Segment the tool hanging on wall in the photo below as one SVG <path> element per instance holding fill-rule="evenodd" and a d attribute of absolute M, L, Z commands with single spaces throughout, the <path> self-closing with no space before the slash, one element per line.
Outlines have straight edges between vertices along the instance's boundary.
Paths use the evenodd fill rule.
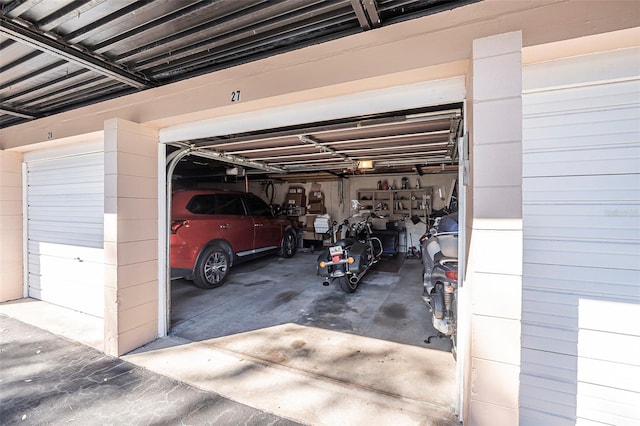
<path fill-rule="evenodd" d="M 270 181 L 265 181 L 264 184 L 263 182 L 265 195 L 269 201 L 269 204 L 273 204 L 273 203 L 275 196 L 275 188 L 273 182 L 269 180 Z"/>

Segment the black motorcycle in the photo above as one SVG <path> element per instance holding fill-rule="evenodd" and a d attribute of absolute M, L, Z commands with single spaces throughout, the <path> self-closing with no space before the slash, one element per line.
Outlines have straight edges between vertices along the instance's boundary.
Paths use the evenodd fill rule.
<path fill-rule="evenodd" d="M 423 293 L 422 298 L 432 312 L 432 324 L 439 334 L 426 338 L 425 343 L 429 344 L 432 338 L 450 337 L 452 345 L 452 354 L 456 358 L 457 344 L 457 304 L 458 282 L 458 216 L 456 212 L 436 219 L 434 226 L 421 238 L 422 259 L 424 268 L 423 281 Z"/>
<path fill-rule="evenodd" d="M 383 245 L 379 238 L 373 236 L 369 218 L 350 224 L 347 218 L 338 229 L 338 233 L 346 228 L 346 237 L 337 241 L 334 245 L 323 251 L 318 258 L 318 275 L 324 277 L 323 285 L 327 286 L 334 282 L 338 283 L 341 289 L 347 293 L 354 293 L 361 279 L 371 266 L 380 260 L 383 250 Z"/>

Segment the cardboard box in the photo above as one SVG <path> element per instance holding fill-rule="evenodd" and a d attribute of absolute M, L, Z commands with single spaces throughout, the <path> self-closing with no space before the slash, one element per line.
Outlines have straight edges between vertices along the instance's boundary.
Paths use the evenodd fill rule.
<path fill-rule="evenodd" d="M 308 209 L 306 210 L 310 213 L 317 214 L 324 214 L 326 213 L 326 209 L 324 205 L 324 203 L 315 201 L 317 202 L 312 202 L 308 205 Z"/>
<path fill-rule="evenodd" d="M 309 197 L 309 201 L 311 202 L 318 201 L 322 201 L 324 200 L 324 196 L 322 192 L 320 191 L 316 191 L 314 192 L 310 192 Z"/>
<path fill-rule="evenodd" d="M 303 231 L 303 239 L 308 240 L 318 240 L 320 239 L 315 232 L 311 231 Z"/>
<path fill-rule="evenodd" d="M 306 221 L 304 226 L 304 230 L 307 231 L 315 231 L 314 224 L 315 218 L 316 220 L 316 215 L 306 215 Z"/>
<path fill-rule="evenodd" d="M 289 193 L 287 196 L 287 204 L 292 205 L 294 205 L 300 207 L 305 207 L 306 203 L 306 198 L 304 194 L 302 193 Z"/>

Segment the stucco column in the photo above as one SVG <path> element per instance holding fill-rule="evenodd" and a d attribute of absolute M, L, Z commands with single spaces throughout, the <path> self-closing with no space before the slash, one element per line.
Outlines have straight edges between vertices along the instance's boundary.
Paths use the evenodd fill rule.
<path fill-rule="evenodd" d="M 23 214 L 22 183 L 22 153 L 0 150 L 0 302 L 23 298 Z"/>
<path fill-rule="evenodd" d="M 112 119 L 105 122 L 104 132 L 105 160 L 105 306 L 104 323 L 105 327 L 104 350 L 107 354 L 118 356 L 156 339 L 158 331 L 158 243 L 157 156 L 158 142 L 157 131 L 129 121 L 118 119 Z"/>
<path fill-rule="evenodd" d="M 522 109 L 521 32 L 513 32 L 474 40 L 472 67 L 472 159 L 471 170 L 473 182 L 471 236 L 466 284 L 470 287 L 471 307 L 471 366 L 470 387 L 466 400 L 469 405 L 468 425 L 517 425 L 520 354 L 520 327 L 522 279 Z"/>

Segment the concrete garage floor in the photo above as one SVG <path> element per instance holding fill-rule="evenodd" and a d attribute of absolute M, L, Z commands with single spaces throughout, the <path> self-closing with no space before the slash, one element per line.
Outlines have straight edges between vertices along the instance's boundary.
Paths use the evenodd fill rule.
<path fill-rule="evenodd" d="M 254 407 L 306 424 L 457 424 L 455 413 L 455 365 L 446 339 L 437 340 L 431 345 L 424 344 L 425 337 L 433 333 L 427 308 L 420 298 L 422 265 L 418 259 L 385 259 L 368 273 L 355 294 L 347 294 L 334 286 L 324 287 L 315 272 L 316 253 L 300 252 L 292 259 L 268 257 L 235 267 L 227 282 L 215 290 L 202 290 L 183 280 L 172 281 L 172 327 L 170 335 L 124 357 L 131 362 Z"/>
<path fill-rule="evenodd" d="M 422 300 L 422 265 L 419 259 L 384 258 L 365 275 L 356 292 L 348 295 L 334 285 L 326 287 L 322 285 L 322 278 L 316 275 L 315 263 L 319 253 L 299 252 L 291 259 L 268 256 L 233 268 L 227 282 L 215 290 L 202 290 L 185 280 L 172 280 L 171 334 L 194 341 L 221 337 L 288 323 L 304 325 L 445 351 L 449 351 L 450 345 L 447 339 L 435 339 L 431 345 L 424 345 L 425 337 L 435 333 L 430 321 L 429 310 Z"/>

